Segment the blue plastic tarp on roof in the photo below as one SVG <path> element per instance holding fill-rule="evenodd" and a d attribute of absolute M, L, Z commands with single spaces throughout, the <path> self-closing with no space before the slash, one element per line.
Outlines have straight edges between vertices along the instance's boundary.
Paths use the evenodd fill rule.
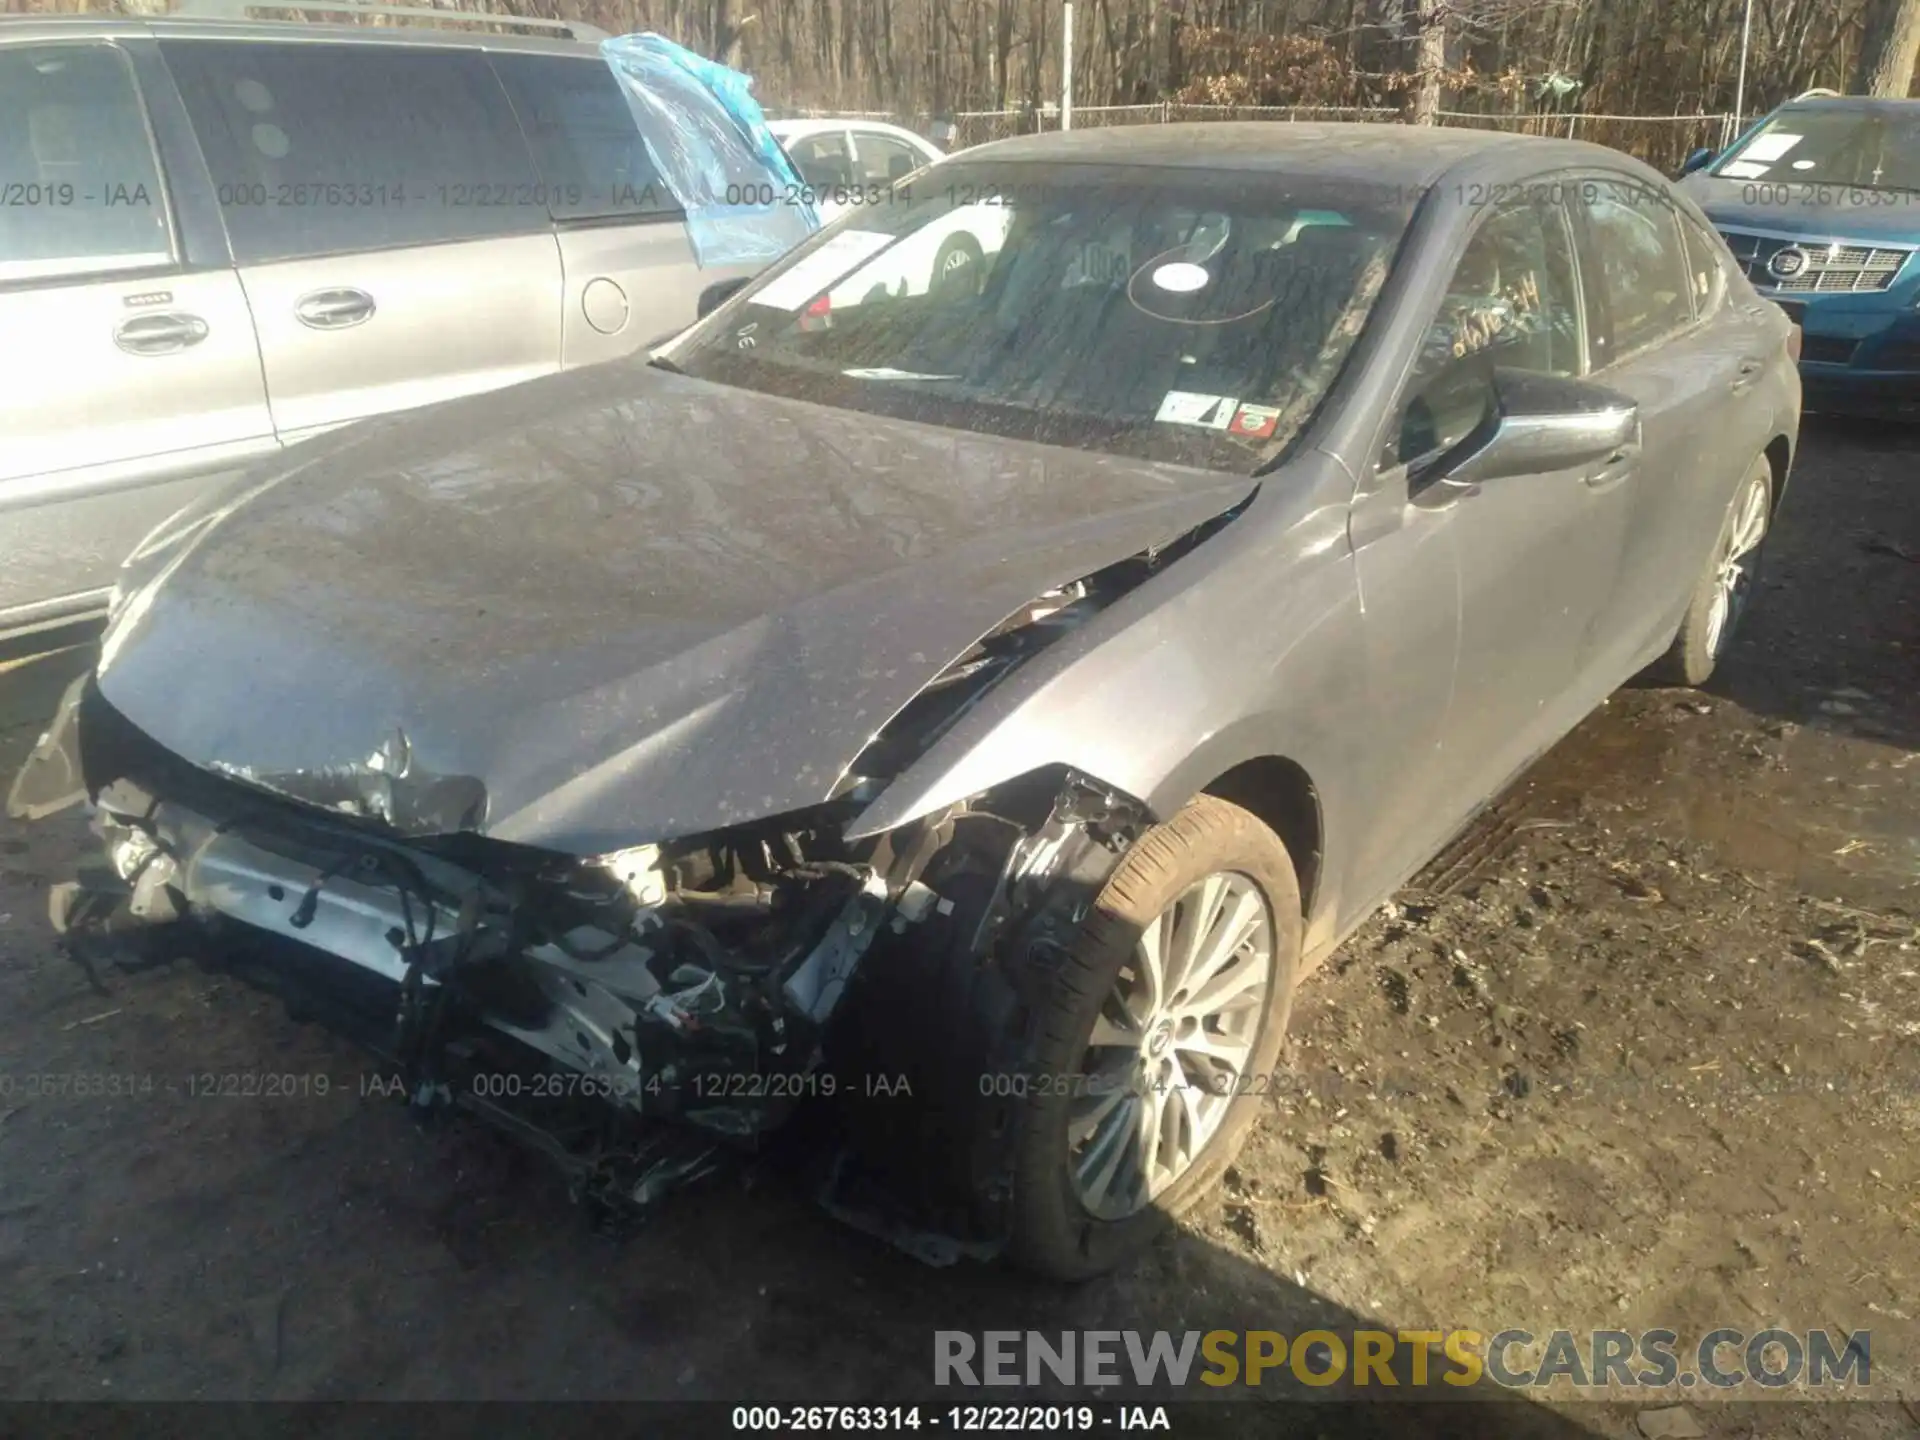
<path fill-rule="evenodd" d="M 751 92 L 751 78 L 650 32 L 608 39 L 600 50 L 622 84 L 661 179 L 682 207 L 697 262 L 701 267 L 768 263 L 818 229 L 820 221 L 786 155 L 772 135 Z"/>

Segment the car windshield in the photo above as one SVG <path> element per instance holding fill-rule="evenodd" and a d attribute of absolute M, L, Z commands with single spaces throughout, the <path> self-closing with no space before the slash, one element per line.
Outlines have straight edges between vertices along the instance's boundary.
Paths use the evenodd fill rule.
<path fill-rule="evenodd" d="M 1920 105 L 1907 114 L 1846 107 L 1812 107 L 1786 110 L 1768 121 L 1714 169 L 1717 178 L 1854 187 L 1867 190 L 1920 191 Z"/>
<path fill-rule="evenodd" d="M 881 188 L 663 353 L 672 367 L 712 381 L 853 409 L 1009 437 L 1246 473 L 1272 460 L 1311 418 L 1338 377 L 1397 253 L 1415 199 L 1406 188 L 1242 172 L 1180 172 L 1131 166 L 987 167 L 948 161 L 915 184 Z"/>

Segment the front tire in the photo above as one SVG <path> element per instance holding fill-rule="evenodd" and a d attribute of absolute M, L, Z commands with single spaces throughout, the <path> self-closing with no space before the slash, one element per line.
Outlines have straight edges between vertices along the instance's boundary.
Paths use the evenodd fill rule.
<path fill-rule="evenodd" d="M 1773 482 L 1770 463 L 1762 456 L 1753 465 L 1730 503 L 1710 557 L 1697 582 L 1685 616 L 1669 651 L 1649 669 L 1649 676 L 1658 683 L 1689 687 L 1704 686 L 1727 650 L 1755 590 L 1772 511 Z"/>
<path fill-rule="evenodd" d="M 1107 1271 L 1139 1251 L 1208 1191 L 1238 1154 L 1271 1086 L 1299 971 L 1303 926 L 1296 872 L 1282 841 L 1252 814 L 1223 800 L 1203 795 L 1140 839 L 1108 882 L 1041 1002 L 1033 1073 L 1067 1082 L 1039 1087 L 1019 1104 L 1009 1255 L 1022 1267 L 1053 1278 L 1081 1279 Z"/>

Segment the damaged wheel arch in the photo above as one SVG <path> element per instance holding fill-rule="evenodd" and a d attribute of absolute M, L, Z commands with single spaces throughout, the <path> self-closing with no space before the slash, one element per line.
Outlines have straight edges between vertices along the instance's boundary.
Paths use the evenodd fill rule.
<path fill-rule="evenodd" d="M 1292 861 L 1284 844 L 1254 814 L 1214 796 L 1200 795 L 1167 821 L 1155 825 L 1144 805 L 1066 771 L 1048 821 L 1012 847 L 996 872 L 992 844 L 962 838 L 936 854 L 925 875 L 943 914 L 905 946 L 872 954 L 848 1000 L 846 1033 L 832 1055 L 854 1100 L 850 1120 L 856 1155 L 888 1193 L 906 1200 L 920 1226 L 973 1245 L 1006 1248 L 1026 1267 L 1069 1279 L 1106 1268 L 1208 1185 L 1242 1140 L 1256 1109 L 1237 1086 L 1202 1096 L 1194 1103 L 1232 1109 L 1232 1123 L 1209 1133 L 1183 1162 L 1164 1210 L 1105 1221 L 1077 1205 L 1063 1188 L 1068 1154 L 1054 1143 L 1064 1104 L 1103 1112 L 1139 1100 L 1126 1073 L 1097 1069 L 1082 1053 L 1098 1033 L 1089 983 L 1108 984 L 1142 934 L 1159 926 L 1155 885 L 1179 891 L 1214 866 L 1246 871 L 1271 916 L 1273 970 L 1264 997 L 1266 1018 L 1242 1062 L 1270 1069 L 1279 1051 L 1298 968 L 1304 926 Z M 1021 904 L 1019 876 L 1028 856 L 1057 855 L 1046 885 Z M 1207 1047 L 1206 1031 L 1175 1029 L 1169 1018 L 1166 1032 Z M 1174 1084 L 1176 1106 L 1194 1100 L 1196 1080 Z"/>

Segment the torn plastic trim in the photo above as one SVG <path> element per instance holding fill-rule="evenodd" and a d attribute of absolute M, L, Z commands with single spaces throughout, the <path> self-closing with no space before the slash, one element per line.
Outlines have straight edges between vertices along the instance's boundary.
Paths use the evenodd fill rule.
<path fill-rule="evenodd" d="M 367 822 L 396 837 L 421 838 L 484 832 L 489 816 L 489 797 L 484 783 L 474 776 L 433 774 L 414 762 L 412 745 L 404 730 L 397 730 L 362 763 L 283 772 L 267 772 L 216 762 L 206 768 L 210 773 L 265 794 L 327 813 Z M 7 815 L 33 822 L 77 805 L 90 797 L 79 733 L 81 707 L 98 691 L 95 675 L 84 675 L 70 684 L 48 729 L 41 736 L 9 787 Z M 96 715 L 105 713 L 97 703 L 90 707 Z M 130 730 L 123 720 L 111 728 Z"/>
<path fill-rule="evenodd" d="M 977 956 L 994 956 L 1009 933 L 1029 940 L 1068 933 L 1081 923 L 1125 853 L 1153 822 L 1145 804 L 1075 769 L 1060 767 L 1042 773 L 1057 781 L 1044 818 L 1028 824 L 1009 850 L 993 897 L 979 923 L 971 947 Z M 1018 785 L 1030 785 L 1033 777 L 1022 777 Z M 1040 933 L 1029 931 L 1038 922 Z"/>
<path fill-rule="evenodd" d="M 397 835 L 419 837 L 485 831 L 489 813 L 488 787 L 477 776 L 433 774 L 415 765 L 412 744 L 404 729 L 397 729 L 363 761 L 356 764 L 268 773 L 215 761 L 209 768 L 217 773 L 275 795 L 332 812 L 375 821 Z"/>
<path fill-rule="evenodd" d="M 70 683 L 46 729 L 41 734 L 9 787 L 5 813 L 12 819 L 37 821 L 79 805 L 89 798 L 78 743 L 78 714 L 91 677 L 84 674 Z"/>
<path fill-rule="evenodd" d="M 1052 986 L 1084 921 L 1131 849 L 1154 822 L 1144 803 L 1079 771 L 1065 771 L 1046 819 L 1013 847 L 975 939 L 975 954 L 989 959 L 1019 1003 L 1009 1008 L 1022 1022 L 1000 1034 L 998 1048 L 981 1073 L 1022 1077 L 1031 1085 L 1042 1082 L 1037 1055 L 1041 1040 L 1037 1025 Z M 980 1132 L 988 1138 L 969 1177 L 974 1234 L 1002 1247 L 1011 1231 L 1011 1213 L 1015 1198 L 1015 1161 L 1024 1114 L 1012 1094 L 982 1098 L 986 1109 Z M 1017 1079 L 1005 1089 L 1019 1094 L 1029 1088 Z"/>
<path fill-rule="evenodd" d="M 858 1027 L 838 1061 L 860 1071 L 903 1074 L 912 1099 L 854 1100 L 854 1135 L 818 1198 L 829 1213 L 932 1265 L 989 1256 L 1004 1248 L 1010 1229 L 1020 1128 L 1019 1085 L 982 1087 L 980 1076 L 1036 1076 L 1046 1003 L 1077 933 L 1129 850 L 1154 823 L 1144 803 L 1080 771 L 1056 766 L 1022 775 L 945 813 L 952 835 L 923 873 L 939 918 L 925 933 L 870 958 L 859 980 L 864 992 L 852 1012 L 856 1022 L 880 1015 L 883 1025 Z M 929 1125 L 942 1143 L 927 1145 Z"/>

